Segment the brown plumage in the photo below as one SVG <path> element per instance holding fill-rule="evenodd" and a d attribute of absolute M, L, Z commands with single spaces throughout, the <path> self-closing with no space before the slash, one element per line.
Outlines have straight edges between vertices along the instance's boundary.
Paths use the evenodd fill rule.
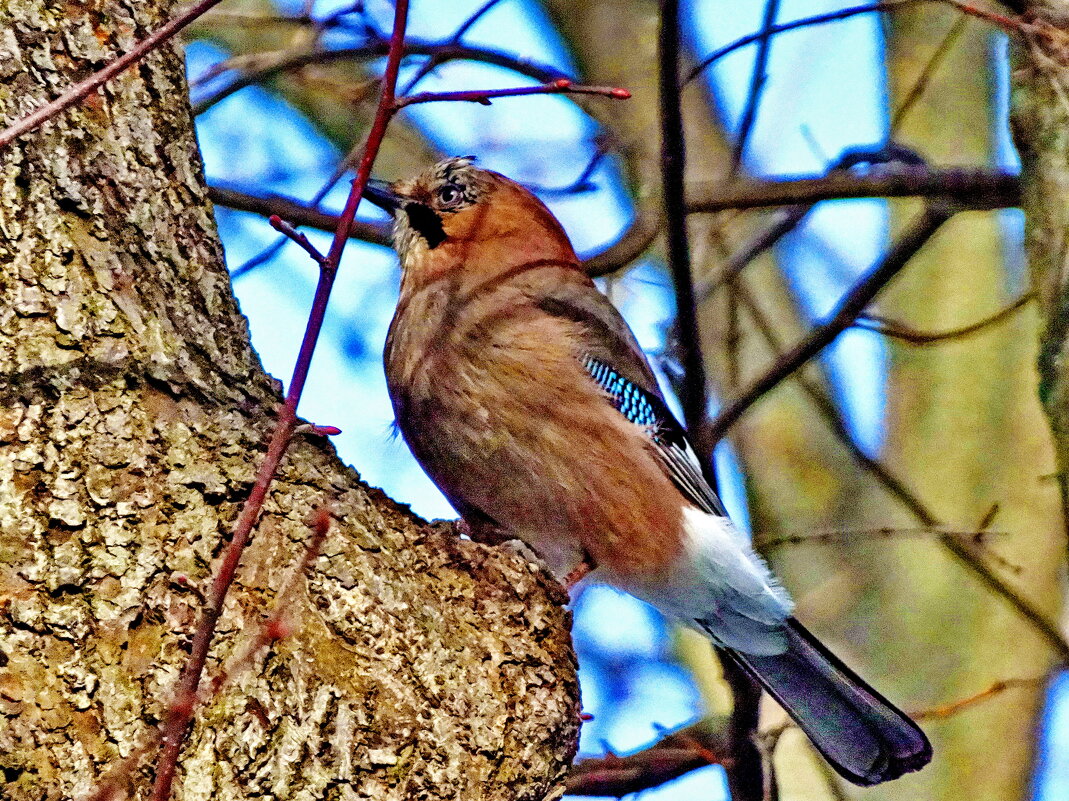
<path fill-rule="evenodd" d="M 727 518 L 683 432 L 666 405 L 650 367 L 623 319 L 583 272 L 564 231 L 546 207 L 529 192 L 503 176 L 474 167 L 469 159 L 450 159 L 415 178 L 389 187 L 369 186 L 368 197 L 395 213 L 395 241 L 403 268 L 401 294 L 385 349 L 386 374 L 398 426 L 419 461 L 472 528 L 526 541 L 561 577 L 592 561 L 601 579 L 632 593 L 703 632 L 750 673 L 782 704 L 837 771 L 855 783 L 872 785 L 920 768 L 932 758 L 929 743 L 917 726 L 852 672 L 791 616 L 792 601 L 745 538 Z"/>
<path fill-rule="evenodd" d="M 682 499 L 653 455 L 648 438 L 605 401 L 605 393 L 581 367 L 584 353 L 616 357 L 578 320 L 547 311 L 543 286 L 552 285 L 560 296 L 597 290 L 582 270 L 568 238 L 549 210 L 526 190 L 496 174 L 478 170 L 475 188 L 479 202 L 442 218 L 444 241 L 432 248 L 415 228 L 402 221 L 395 236 L 404 245 L 404 270 L 397 312 L 389 330 L 384 359 L 399 426 L 403 432 L 426 432 L 426 436 L 406 436 L 420 462 L 459 511 L 486 517 L 536 548 L 561 576 L 577 567 L 585 551 L 596 564 L 624 574 L 660 570 L 680 553 Z M 397 186 L 395 191 L 434 208 L 433 187 L 442 178 L 431 174 Z M 629 357 L 645 366 L 636 342 L 628 335 Z M 645 369 L 636 379 L 655 387 L 654 376 Z M 582 461 L 570 457 L 579 451 L 587 457 Z"/>

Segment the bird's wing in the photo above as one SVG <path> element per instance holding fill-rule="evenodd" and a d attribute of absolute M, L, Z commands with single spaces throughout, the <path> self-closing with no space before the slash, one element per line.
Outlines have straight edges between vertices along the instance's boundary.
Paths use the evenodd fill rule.
<path fill-rule="evenodd" d="M 727 516 L 721 503 L 705 477 L 698 457 L 686 437 L 685 432 L 660 397 L 649 393 L 626 378 L 611 365 L 589 354 L 583 360 L 584 367 L 594 380 L 608 395 L 614 407 L 630 421 L 643 427 L 656 445 L 656 452 L 674 483 L 692 503 L 710 514 Z"/>
<path fill-rule="evenodd" d="M 656 378 L 629 327 L 612 304 L 591 286 L 587 292 L 564 292 L 539 299 L 538 305 L 548 313 L 580 323 L 585 331 L 588 348 L 582 356 L 583 368 L 606 394 L 614 407 L 629 420 L 643 428 L 656 446 L 655 451 L 671 479 L 689 501 L 709 514 L 727 516 L 723 506 L 712 488 L 695 451 L 687 439 L 685 431 L 670 411 L 658 387 Z"/>
<path fill-rule="evenodd" d="M 645 431 L 666 474 L 692 506 L 684 509 L 683 529 L 686 536 L 688 558 L 674 562 L 669 578 L 663 572 L 647 577 L 631 577 L 618 585 L 666 612 L 707 632 L 716 642 L 751 654 L 780 654 L 786 646 L 783 626 L 793 607 L 789 597 L 748 542 L 727 517 L 701 461 L 689 443 L 684 430 L 669 410 L 651 369 L 629 328 L 613 305 L 592 286 L 562 283 L 537 301 L 544 312 L 578 323 L 581 329 L 578 357 L 582 367 L 604 394 L 606 400 L 617 412 Z"/>

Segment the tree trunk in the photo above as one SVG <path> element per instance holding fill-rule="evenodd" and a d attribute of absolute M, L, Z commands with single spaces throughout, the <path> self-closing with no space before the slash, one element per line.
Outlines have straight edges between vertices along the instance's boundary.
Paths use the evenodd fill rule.
<path fill-rule="evenodd" d="M 166 47 L 78 106 L 0 154 L 0 394 L 0 796 L 11 801 L 76 798 L 85 794 L 162 719 L 222 543 L 251 485 L 280 397 L 248 344 L 246 324 L 232 296 L 204 187 L 179 54 Z M 224 613 L 207 668 L 210 677 L 272 608 L 272 598 L 304 554 L 309 514 L 326 502 L 337 517 L 319 558 L 287 605 L 296 632 L 257 658 L 196 718 L 180 767 L 175 799 L 308 798 L 540 799 L 556 786 L 577 747 L 577 687 L 561 590 L 544 572 L 517 557 L 437 532 L 357 478 L 321 439 L 298 439 L 290 449 Z M 15 0 L 0 8 L 0 120 L 8 123 L 147 35 L 171 13 L 171 3 L 127 0 L 87 5 Z M 130 775 L 132 797 L 145 797 L 152 756 Z"/>
<path fill-rule="evenodd" d="M 969 336 L 917 349 L 889 339 L 888 434 L 883 457 L 942 523 L 964 531 L 976 528 L 994 503 L 1000 507 L 990 529 L 1003 533 L 972 550 L 992 574 L 1001 577 L 1052 620 L 1061 609 L 1060 516 L 1050 437 L 1035 396 L 1035 314 L 1030 306 L 1009 319 Z M 934 705 L 973 695 L 1005 679 L 1042 677 L 1052 664 L 1053 651 L 1047 641 L 934 539 L 882 543 L 862 603 L 886 611 L 874 617 L 874 627 L 899 646 L 884 650 L 889 664 L 916 664 L 918 669 L 900 676 L 904 693 Z M 960 31 L 894 138 L 937 165 L 991 163 L 996 112 L 992 98 L 992 33 L 988 25 L 939 6 L 925 7 L 890 16 L 887 50 L 889 93 L 895 109 L 903 103 L 952 28 Z M 1021 292 L 1003 242 L 1003 228 L 996 213 L 970 212 L 950 220 L 914 258 L 881 299 L 879 312 L 923 331 L 946 331 L 979 320 L 1007 305 Z M 1042 681 L 1012 688 L 983 704 L 946 719 L 926 722 L 937 756 L 911 785 L 915 795 L 936 798 L 969 798 L 1003 801 L 1028 798 L 1036 728 L 1044 693 Z M 897 203 L 892 221 L 899 224 L 919 213 L 918 205 Z M 892 786 L 874 798 L 896 798 L 900 788 Z M 938 643 L 935 651 L 901 646 Z M 891 598 L 900 599 L 899 608 L 887 607 Z"/>
<path fill-rule="evenodd" d="M 1026 247 L 1033 286 L 1038 295 L 1043 330 L 1040 338 L 1039 373 L 1039 395 L 1053 428 L 1061 486 L 1065 497 L 1065 471 L 1069 461 L 1069 370 L 1066 357 L 1069 350 L 1069 278 L 1064 267 L 1069 254 L 1069 202 L 1065 189 L 1069 179 L 1069 69 L 1063 48 L 1050 41 L 1060 42 L 1069 30 L 1069 3 L 1065 0 L 1025 3 L 1028 12 L 1036 17 L 1033 29 L 1025 35 L 1012 37 L 1011 102 L 1011 126 L 1022 163 L 1022 205 L 1026 215 Z"/>

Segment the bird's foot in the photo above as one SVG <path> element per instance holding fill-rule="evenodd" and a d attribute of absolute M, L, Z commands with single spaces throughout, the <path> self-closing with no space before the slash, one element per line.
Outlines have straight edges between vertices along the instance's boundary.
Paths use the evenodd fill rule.
<path fill-rule="evenodd" d="M 596 568 L 596 566 L 589 554 L 584 552 L 581 562 L 564 577 L 563 583 L 566 590 L 570 592 L 577 584 Z"/>

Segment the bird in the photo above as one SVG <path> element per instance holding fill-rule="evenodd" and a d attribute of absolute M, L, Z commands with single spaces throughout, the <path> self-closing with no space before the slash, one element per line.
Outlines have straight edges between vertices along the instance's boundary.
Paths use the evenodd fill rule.
<path fill-rule="evenodd" d="M 393 215 L 393 240 L 401 265 L 400 295 L 384 348 L 384 367 L 397 427 L 420 464 L 461 516 L 475 539 L 522 541 L 570 586 L 583 574 L 627 592 L 701 632 L 754 679 L 786 710 L 836 772 L 857 785 L 874 785 L 923 768 L 933 751 L 921 728 L 851 670 L 794 617 L 791 596 L 727 515 L 712 486 L 711 476 L 669 408 L 655 374 L 627 323 L 585 272 L 562 225 L 532 192 L 504 175 L 477 166 L 471 156 L 445 159 L 414 177 L 392 183 L 369 181 L 362 196 Z"/>

